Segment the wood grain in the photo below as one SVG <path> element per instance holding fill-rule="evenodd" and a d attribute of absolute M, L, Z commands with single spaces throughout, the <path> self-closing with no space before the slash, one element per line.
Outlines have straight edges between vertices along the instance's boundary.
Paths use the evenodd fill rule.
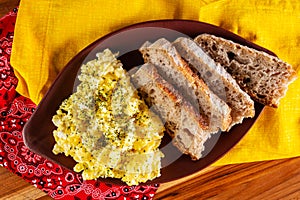
<path fill-rule="evenodd" d="M 271 200 L 283 199 L 292 200 L 300 199 L 300 158 L 293 158 L 274 161 L 257 162 L 253 163 L 230 165 L 219 167 L 210 167 L 205 170 L 183 180 L 179 180 L 175 182 L 163 184 L 156 194 L 155 199 L 165 200 L 182 199 L 197 199 L 224 200 L 229 199 L 258 200 L 266 199 Z"/>
<path fill-rule="evenodd" d="M 171 182 L 163 184 L 159 187 L 154 199 L 159 200 L 179 200 L 183 199 L 200 200 L 229 200 L 233 199 L 246 200 L 300 200 L 300 157 L 296 158 L 284 159 L 273 161 L 269 161 L 231 165 L 216 167 L 209 167 L 195 174 L 188 177 Z M 44 200 L 51 199 L 45 193 L 34 187 L 14 174 L 5 169 L 0 167 L 0 199 L 37 199 Z"/>
<path fill-rule="evenodd" d="M 298 158 L 285 159 L 274 161 L 270 161 L 230 165 L 219 167 L 209 167 L 191 176 L 168 183 L 161 184 L 155 197 L 158 200 L 174 200 L 178 199 L 205 200 L 225 200 L 229 199 L 248 200 L 300 200 L 300 157 Z M 51 199 L 47 194 L 36 188 L 19 177 L 0 166 L 0 199 L 27 200 L 35 199 L 44 200 Z M 18 5 L 19 0 L 0 0 L 0 18 L 8 12 Z"/>
<path fill-rule="evenodd" d="M 44 200 L 49 199 L 51 199 L 47 194 L 36 188 L 32 185 L 16 175 L 6 169 L 2 167 L 0 167 L 0 199 L 11 200 L 28 200 L 39 199 L 43 198 Z"/>

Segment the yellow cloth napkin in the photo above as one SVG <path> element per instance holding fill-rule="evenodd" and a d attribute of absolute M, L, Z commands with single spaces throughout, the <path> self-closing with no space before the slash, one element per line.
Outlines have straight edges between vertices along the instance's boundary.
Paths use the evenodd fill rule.
<path fill-rule="evenodd" d="M 19 8 L 11 59 L 11 63 L 19 80 L 17 91 L 23 95 L 30 97 L 35 103 L 39 102 L 61 69 L 73 56 L 90 43 L 103 35 L 120 28 L 138 22 L 157 19 L 189 19 L 198 20 L 214 24 L 222 27 L 250 40 L 275 52 L 279 57 L 288 62 L 298 71 L 300 60 L 298 54 L 300 47 L 300 2 L 296 0 L 265 1 L 253 0 L 215 0 L 208 1 L 186 0 L 177 1 L 171 0 L 138 0 L 128 1 L 114 0 L 110 1 L 104 0 L 91 0 L 87 1 L 77 0 L 42 0 L 38 1 L 22 0 Z M 259 119 L 242 141 L 220 160 L 215 165 L 266 160 L 300 156 L 300 108 L 298 104 L 300 100 L 300 81 L 299 79 L 290 86 L 286 97 L 282 99 L 279 109 L 266 108 Z"/>

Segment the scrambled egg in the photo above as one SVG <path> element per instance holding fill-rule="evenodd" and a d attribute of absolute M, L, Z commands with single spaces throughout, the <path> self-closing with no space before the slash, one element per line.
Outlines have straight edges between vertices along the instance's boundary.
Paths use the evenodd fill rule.
<path fill-rule="evenodd" d="M 77 91 L 71 95 L 68 99 L 64 100 L 52 120 L 57 128 L 53 133 L 56 143 L 53 149 L 54 154 L 64 153 L 67 156 L 71 156 L 77 163 L 73 169 L 77 172 L 82 172 L 82 177 L 86 180 L 109 177 L 118 178 L 130 185 L 135 185 L 160 176 L 161 160 L 163 156 L 162 152 L 158 149 L 163 135 L 164 127 L 159 117 L 149 110 L 144 101 L 139 98 L 137 92 L 131 84 L 130 79 L 123 68 L 121 63 L 110 50 L 107 49 L 102 52 L 97 54 L 97 59 L 91 61 L 81 67 L 81 73 L 79 76 L 80 83 L 77 88 Z"/>

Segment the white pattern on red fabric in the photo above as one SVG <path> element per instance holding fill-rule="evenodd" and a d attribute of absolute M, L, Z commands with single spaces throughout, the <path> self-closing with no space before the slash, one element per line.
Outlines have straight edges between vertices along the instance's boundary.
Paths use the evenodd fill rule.
<path fill-rule="evenodd" d="M 49 196 L 55 199 L 73 199 L 77 200 L 81 199 L 143 199 L 143 198 L 151 200 L 159 185 L 140 186 L 132 187 L 112 185 L 97 181 L 83 181 L 80 175 L 70 171 L 30 151 L 24 144 L 22 134 L 22 130 L 25 124 L 28 120 L 35 109 L 36 105 L 29 99 L 19 95 L 15 89 L 17 85 L 18 81 L 14 74 L 12 67 L 10 65 L 10 56 L 13 39 L 14 25 L 16 21 L 17 13 L 17 7 L 11 12 L 0 19 L 0 166 L 4 167 L 8 169 L 36 187 L 46 192 Z M 134 197 L 139 196 L 138 198 Z"/>

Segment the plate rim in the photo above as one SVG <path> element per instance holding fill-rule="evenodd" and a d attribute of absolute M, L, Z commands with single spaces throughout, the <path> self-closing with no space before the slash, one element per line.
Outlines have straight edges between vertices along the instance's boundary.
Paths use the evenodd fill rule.
<path fill-rule="evenodd" d="M 62 75 L 66 73 L 68 66 L 72 64 L 76 59 L 78 57 L 82 57 L 86 51 L 92 51 L 94 48 L 96 46 L 103 41 L 118 33 L 137 28 L 150 27 L 160 27 L 162 26 L 155 26 L 159 23 L 163 24 L 166 23 L 195 23 L 200 24 L 211 27 L 214 29 L 218 29 L 231 35 L 238 38 L 251 46 L 252 48 L 261 50 L 271 55 L 276 56 L 276 54 L 271 51 L 252 42 L 247 40 L 244 38 L 234 33 L 215 25 L 204 22 L 194 20 L 176 19 L 163 19 L 159 20 L 153 20 L 145 21 L 129 25 L 116 30 L 104 35 L 104 36 L 100 37 L 75 54 L 67 63 L 59 73 L 49 88 L 40 102 L 37 106 L 35 112 L 31 116 L 23 128 L 22 133 L 25 145 L 32 151 L 37 154 L 42 155 L 37 151 L 31 145 L 27 139 L 28 133 L 27 129 L 30 124 L 32 120 L 36 115 L 35 113 L 39 111 L 40 107 L 44 106 L 46 100 L 51 93 L 50 93 L 57 84 L 58 80 L 61 79 Z M 255 124 L 256 120 L 261 116 L 261 113 L 266 106 L 258 105 L 262 107 L 260 111 L 254 120 L 254 121 L 248 130 L 235 142 L 232 145 L 227 151 L 222 154 L 219 154 L 216 159 L 212 162 L 208 163 L 205 167 L 194 172 L 189 174 L 190 175 L 202 170 L 217 161 L 230 151 L 234 146 L 238 144 L 249 131 L 251 127 Z M 164 183 L 173 181 L 189 175 L 184 175 L 182 176 L 176 177 L 171 180 L 160 182 L 156 182 L 154 178 L 150 183 Z M 42 154 L 43 157 L 57 164 L 62 167 L 66 167 L 60 163 L 56 160 Z M 118 184 L 118 180 L 116 183 L 108 179 L 116 179 L 114 178 L 98 178 L 102 181 L 111 183 Z M 140 185 L 149 184 L 149 180 L 145 183 L 141 183 Z M 120 185 L 127 185 L 123 181 Z M 168 27 L 162 27 L 162 28 L 166 28 L 173 29 Z M 201 158 L 199 161 L 195 161 L 197 162 L 201 161 Z M 72 172 L 77 173 L 73 171 L 73 169 Z"/>

